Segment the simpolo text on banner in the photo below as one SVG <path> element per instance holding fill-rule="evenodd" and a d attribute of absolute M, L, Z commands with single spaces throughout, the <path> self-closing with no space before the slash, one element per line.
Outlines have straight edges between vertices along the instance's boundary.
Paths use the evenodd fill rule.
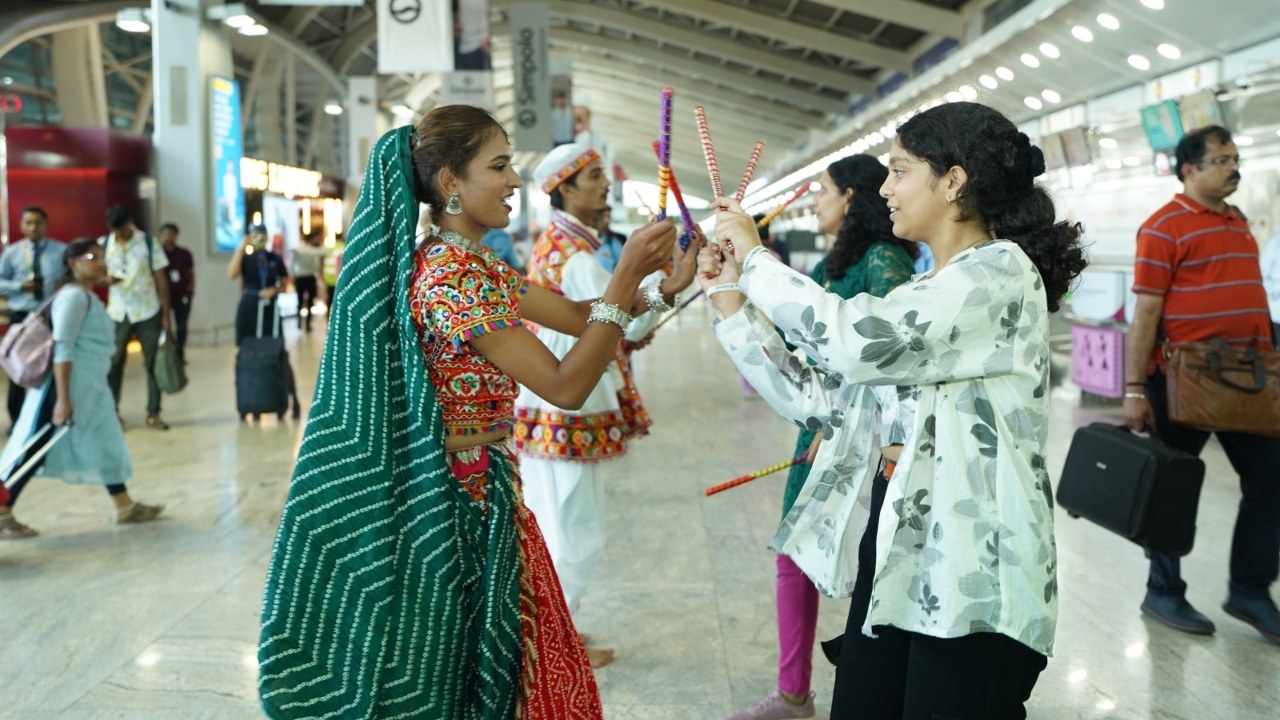
<path fill-rule="evenodd" d="M 514 139 L 516 148 L 521 151 L 547 152 L 553 148 L 550 117 L 552 107 L 549 48 L 549 11 L 547 3 L 516 3 L 509 6 L 508 15 L 512 37 L 515 125 Z"/>
<path fill-rule="evenodd" d="M 382 74 L 444 72 L 453 70 L 455 46 L 451 3 L 440 0 L 377 0 L 377 40 L 378 72 Z"/>

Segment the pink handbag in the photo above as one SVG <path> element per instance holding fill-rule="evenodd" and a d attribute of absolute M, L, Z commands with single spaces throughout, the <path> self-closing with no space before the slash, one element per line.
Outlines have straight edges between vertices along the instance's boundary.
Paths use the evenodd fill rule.
<path fill-rule="evenodd" d="M 20 324 L 10 327 L 0 344 L 0 367 L 14 383 L 25 388 L 34 389 L 42 385 L 51 372 L 54 343 L 50 322 L 45 314 L 57 293 L 46 300 Z"/>

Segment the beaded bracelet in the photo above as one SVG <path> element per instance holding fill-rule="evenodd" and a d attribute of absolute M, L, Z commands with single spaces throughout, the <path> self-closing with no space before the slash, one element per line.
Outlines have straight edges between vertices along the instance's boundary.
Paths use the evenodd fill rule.
<path fill-rule="evenodd" d="M 671 310 L 673 306 L 666 302 L 661 289 L 662 277 L 654 276 L 645 282 L 642 286 L 643 294 L 648 306 L 649 310 L 660 314 L 665 313 Z"/>
<path fill-rule="evenodd" d="M 600 300 L 596 300 L 591 305 L 588 322 L 602 322 L 615 324 L 625 333 L 632 321 L 632 317 L 617 305 Z"/>

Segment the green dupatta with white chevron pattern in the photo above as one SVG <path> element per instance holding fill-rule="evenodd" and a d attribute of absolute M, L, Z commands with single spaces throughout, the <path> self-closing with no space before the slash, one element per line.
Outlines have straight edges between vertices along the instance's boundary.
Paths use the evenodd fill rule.
<path fill-rule="evenodd" d="M 259 692 L 270 718 L 505 720 L 514 716 L 520 684 L 521 655 L 517 545 L 513 492 L 505 465 L 490 477 L 488 518 L 475 507 L 445 464 L 442 417 L 410 314 L 409 297 L 419 204 L 415 198 L 411 152 L 412 128 L 403 127 L 385 134 L 373 150 L 349 231 L 315 395 L 267 577 L 262 618 Z"/>

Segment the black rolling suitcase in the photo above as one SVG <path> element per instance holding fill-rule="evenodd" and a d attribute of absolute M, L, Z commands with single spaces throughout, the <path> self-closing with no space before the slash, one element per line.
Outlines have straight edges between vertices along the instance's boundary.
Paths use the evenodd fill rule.
<path fill-rule="evenodd" d="M 236 384 L 238 413 L 243 421 L 250 415 L 276 414 L 281 420 L 289 409 L 290 398 L 293 394 L 293 377 L 288 355 L 280 329 L 280 318 L 273 305 L 273 336 L 264 337 L 262 316 L 270 303 L 264 300 L 259 307 L 256 337 L 242 339 L 236 359 Z M 295 401 L 295 418 L 298 409 Z"/>
<path fill-rule="evenodd" d="M 1206 466 L 1199 458 L 1167 446 L 1158 440 L 1133 434 L 1127 428 L 1103 423 L 1095 423 L 1077 430 L 1069 450 L 1057 493 L 1057 502 L 1074 517 L 1083 517 L 1140 545 L 1150 552 L 1179 556 L 1189 554 L 1194 544 L 1196 514 Z"/>

